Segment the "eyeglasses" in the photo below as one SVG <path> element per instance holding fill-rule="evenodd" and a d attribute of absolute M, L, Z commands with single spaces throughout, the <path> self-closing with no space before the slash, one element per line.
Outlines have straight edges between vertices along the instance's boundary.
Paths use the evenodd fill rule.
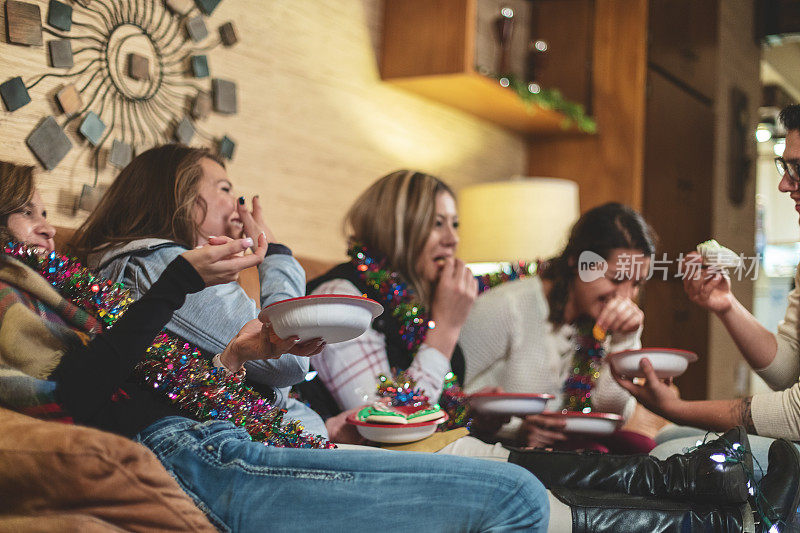
<path fill-rule="evenodd" d="M 787 161 L 780 157 L 776 157 L 774 160 L 776 167 L 781 177 L 788 173 L 791 180 L 796 183 L 800 183 L 800 162 L 796 161 Z"/>

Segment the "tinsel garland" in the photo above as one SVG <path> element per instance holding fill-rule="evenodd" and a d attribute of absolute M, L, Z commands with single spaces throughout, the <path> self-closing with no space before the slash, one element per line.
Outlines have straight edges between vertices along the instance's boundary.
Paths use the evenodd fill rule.
<path fill-rule="evenodd" d="M 380 295 L 378 300 L 391 310 L 393 316 L 400 324 L 399 333 L 413 357 L 424 340 L 428 330 L 435 327 L 434 321 L 429 319 L 425 309 L 417 300 L 413 290 L 402 278 L 399 273 L 386 269 L 387 262 L 385 258 L 373 257 L 367 248 L 359 243 L 352 243 L 348 255 L 363 281 Z M 439 400 L 440 407 L 447 412 L 449 420 L 438 427 L 439 431 L 463 427 L 468 427 L 471 421 L 466 397 L 457 382 L 455 375 L 451 372 L 446 376 L 442 395 Z M 416 382 L 402 371 L 394 380 L 383 375 L 379 376 L 378 393 L 380 397 L 391 397 L 393 405 L 411 405 L 419 398 L 427 398 L 422 390 L 416 388 Z"/>
<path fill-rule="evenodd" d="M 587 320 L 582 320 L 576 325 L 578 337 L 576 341 L 576 351 L 573 357 L 573 362 L 571 370 L 564 384 L 563 391 L 563 409 L 587 413 L 592 411 L 592 390 L 599 375 L 600 368 L 605 352 L 602 343 L 595 338 L 592 333 L 593 323 Z"/>
<path fill-rule="evenodd" d="M 201 420 L 227 420 L 246 429 L 253 440 L 277 447 L 308 448 L 334 448 L 335 446 L 320 436 L 303 433 L 304 428 L 297 420 L 283 424 L 284 411 L 269 404 L 266 400 L 244 383 L 243 375 L 228 372 L 222 368 L 212 366 L 198 349 L 162 332 L 156 338 L 137 367 L 136 373 L 143 383 L 157 389 L 179 407 Z"/>
<path fill-rule="evenodd" d="M 518 279 L 535 275 L 538 271 L 539 267 L 539 263 L 527 263 L 523 261 L 516 262 L 518 263 L 513 263 L 508 267 L 498 271 L 481 275 L 475 277 L 478 282 L 478 290 L 479 294 L 504 283 Z"/>
<path fill-rule="evenodd" d="M 417 300 L 413 290 L 402 278 L 398 272 L 387 270 L 387 259 L 373 257 L 369 252 L 366 247 L 357 243 L 353 243 L 348 253 L 354 266 L 365 283 L 379 294 L 378 301 L 391 310 L 392 315 L 400 324 L 399 333 L 411 355 L 415 355 L 420 345 L 424 342 L 428 329 L 433 329 L 435 325 L 428 315 L 423 305 Z"/>
<path fill-rule="evenodd" d="M 430 403 L 430 398 L 426 395 L 422 389 L 416 386 L 416 381 L 405 372 L 401 372 L 393 379 L 384 375 L 379 375 L 379 380 L 377 393 L 380 398 L 388 398 L 390 406 L 408 406 L 419 407 Z"/>
<path fill-rule="evenodd" d="M 333 448 L 336 446 L 320 436 L 303 433 L 303 427 L 297 420 L 283 425 L 283 410 L 273 406 L 244 383 L 242 377 L 212 366 L 198 349 L 163 332 L 155 339 L 133 373 L 141 383 L 154 388 L 183 410 L 200 420 L 216 419 L 227 420 L 245 428 L 253 440 L 280 447 Z M 41 254 L 38 249 L 15 243 L 7 243 L 2 251 L 34 269 L 54 286 L 63 297 L 100 319 L 105 327 L 111 327 L 133 301 L 122 284 L 114 283 L 95 275 L 73 258 L 53 252 Z"/>
<path fill-rule="evenodd" d="M 4 247 L 3 252 L 25 264 L 37 272 L 50 282 L 61 296 L 99 320 L 105 328 L 110 327 L 124 312 L 133 301 L 128 290 L 121 284 L 96 276 L 74 258 L 54 252 L 40 253 L 40 248 L 9 242 Z M 99 333 L 98 328 L 92 328 L 92 333 Z"/>
<path fill-rule="evenodd" d="M 389 398 L 391 406 L 410 406 L 419 407 L 430 403 L 430 399 L 421 388 L 417 387 L 416 381 L 405 372 L 400 372 L 394 379 L 380 374 L 377 393 L 380 398 Z M 449 372 L 445 378 L 444 389 L 438 405 L 448 414 L 448 420 L 437 427 L 437 431 L 441 431 L 470 426 L 471 420 L 467 396 L 461 389 L 453 373 Z"/>
<path fill-rule="evenodd" d="M 449 372 L 445 377 L 444 389 L 439 400 L 440 407 L 448 414 L 449 418 L 444 424 L 440 425 L 440 430 L 448 430 L 463 427 L 470 427 L 472 420 L 467 394 L 462 389 L 459 385 L 453 373 Z"/>

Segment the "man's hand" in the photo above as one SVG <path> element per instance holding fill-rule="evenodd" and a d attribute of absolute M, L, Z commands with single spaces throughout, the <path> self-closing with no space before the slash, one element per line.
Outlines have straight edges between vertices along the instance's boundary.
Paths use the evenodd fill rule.
<path fill-rule="evenodd" d="M 684 290 L 691 301 L 700 306 L 717 314 L 721 314 L 731 309 L 734 298 L 731 291 L 730 280 L 725 270 L 714 270 L 701 266 L 702 257 L 696 251 L 687 254 L 681 263 L 680 268 L 684 275 L 683 280 Z"/>
<path fill-rule="evenodd" d="M 673 387 L 671 378 L 663 380 L 657 377 L 651 363 L 646 357 L 640 361 L 640 367 L 645 375 L 645 383 L 640 385 L 616 373 L 612 365 L 610 366 L 612 374 L 616 381 L 642 404 L 646 408 L 666 418 L 671 418 L 679 414 L 682 401 Z"/>

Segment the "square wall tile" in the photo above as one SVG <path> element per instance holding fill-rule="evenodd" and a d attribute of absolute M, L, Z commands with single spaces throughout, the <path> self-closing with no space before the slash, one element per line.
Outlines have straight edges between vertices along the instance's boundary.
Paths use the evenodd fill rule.
<path fill-rule="evenodd" d="M 7 0 L 5 5 L 6 15 L 6 24 L 8 40 L 10 43 L 33 46 L 39 46 L 43 45 L 42 31 L 41 14 L 39 5 L 15 0 Z"/>
<path fill-rule="evenodd" d="M 43 120 L 41 124 L 37 126 L 28 138 L 26 142 L 30 149 L 43 165 L 46 170 L 53 170 L 72 148 L 72 143 L 58 124 L 53 116 L 49 116 Z"/>
<path fill-rule="evenodd" d="M 8 111 L 14 111 L 30 103 L 31 99 L 27 90 L 21 77 L 14 77 L 0 85 L 0 95 Z"/>

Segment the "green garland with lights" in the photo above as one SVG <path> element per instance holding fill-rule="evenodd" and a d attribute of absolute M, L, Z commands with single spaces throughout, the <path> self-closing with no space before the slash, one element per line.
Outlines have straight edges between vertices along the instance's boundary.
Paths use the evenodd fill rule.
<path fill-rule="evenodd" d="M 495 75 L 495 79 L 503 86 L 513 90 L 527 104 L 534 104 L 546 109 L 550 109 L 562 113 L 565 117 L 561 125 L 565 129 L 575 126 L 582 131 L 591 134 L 596 133 L 597 127 L 595 120 L 586 114 L 584 107 L 580 104 L 567 100 L 558 89 L 547 89 L 541 88 L 536 92 L 532 92 L 528 83 L 521 81 L 512 75 Z"/>

